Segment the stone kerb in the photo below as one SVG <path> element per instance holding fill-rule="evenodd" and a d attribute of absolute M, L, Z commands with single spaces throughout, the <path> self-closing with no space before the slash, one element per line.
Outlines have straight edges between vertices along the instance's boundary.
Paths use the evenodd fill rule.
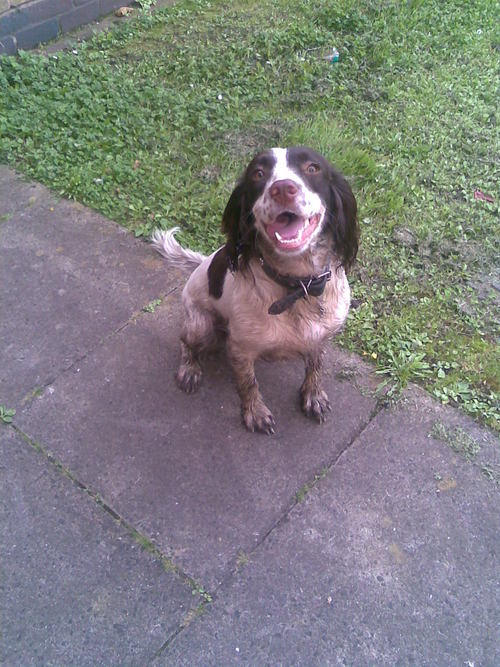
<path fill-rule="evenodd" d="M 4 54 L 11 55 L 16 54 L 19 49 L 29 49 L 43 42 L 49 41 L 55 38 L 60 34 L 81 26 L 109 13 L 119 7 L 132 4 L 132 0 L 0 0 L 0 55 Z"/>

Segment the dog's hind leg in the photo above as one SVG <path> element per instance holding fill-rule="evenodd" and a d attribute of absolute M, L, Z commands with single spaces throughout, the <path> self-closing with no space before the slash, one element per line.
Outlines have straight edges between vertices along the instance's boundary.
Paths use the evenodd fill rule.
<path fill-rule="evenodd" d="M 198 389 L 202 378 L 202 369 L 200 361 L 201 354 L 214 345 L 217 339 L 217 330 L 214 316 L 208 310 L 197 308 L 191 300 L 185 300 L 186 319 L 181 336 L 181 362 L 176 375 L 176 381 L 179 387 L 187 393 L 193 393 Z"/>

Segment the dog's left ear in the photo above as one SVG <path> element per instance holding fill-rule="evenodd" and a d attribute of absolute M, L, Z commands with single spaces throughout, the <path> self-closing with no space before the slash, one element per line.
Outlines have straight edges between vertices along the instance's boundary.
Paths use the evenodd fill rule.
<path fill-rule="evenodd" d="M 329 177 L 330 200 L 328 221 L 333 237 L 334 252 L 339 257 L 342 266 L 347 272 L 354 262 L 358 251 L 359 233 L 357 218 L 357 203 L 349 184 L 341 173 L 332 168 Z"/>
<path fill-rule="evenodd" d="M 222 230 L 226 235 L 227 239 L 226 244 L 226 250 L 232 270 L 236 270 L 238 266 L 238 256 L 243 253 L 249 241 L 248 235 L 251 225 L 250 216 L 245 207 L 244 183 L 241 180 L 236 186 L 231 195 L 224 211 L 222 221 Z"/>

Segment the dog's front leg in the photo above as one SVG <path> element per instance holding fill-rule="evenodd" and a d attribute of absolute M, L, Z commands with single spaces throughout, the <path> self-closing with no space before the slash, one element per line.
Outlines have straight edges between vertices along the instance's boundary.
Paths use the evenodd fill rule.
<path fill-rule="evenodd" d="M 241 402 L 241 406 L 242 418 L 248 430 L 253 432 L 257 431 L 268 434 L 274 434 L 275 421 L 272 414 L 265 404 L 259 390 L 254 368 L 254 358 L 245 354 L 229 341 L 228 346 L 228 351 L 235 376 L 238 392 Z"/>
<path fill-rule="evenodd" d="M 321 374 L 323 350 L 319 349 L 305 356 L 306 373 L 305 378 L 300 391 L 301 397 L 301 407 L 306 416 L 313 418 L 320 423 L 324 422 L 326 417 L 326 412 L 332 410 L 326 392 L 322 389 L 321 382 Z"/>

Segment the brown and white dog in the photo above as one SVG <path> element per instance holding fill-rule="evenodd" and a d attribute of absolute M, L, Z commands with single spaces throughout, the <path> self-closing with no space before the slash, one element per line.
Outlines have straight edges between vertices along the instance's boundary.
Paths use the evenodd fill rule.
<path fill-rule="evenodd" d="M 189 394 L 197 389 L 203 376 L 199 358 L 224 333 L 241 403 L 243 421 L 249 430 L 274 433 L 275 422 L 260 393 L 254 371 L 254 361 L 259 358 L 270 360 L 300 356 L 305 360 L 306 375 L 300 391 L 302 408 L 305 414 L 321 423 L 330 405 L 320 379 L 322 354 L 328 337 L 341 329 L 349 311 L 350 291 L 345 273 L 356 257 L 358 246 L 358 227 L 356 217 L 356 201 L 346 180 L 324 157 L 308 147 L 274 148 L 253 158 L 231 195 L 223 215 L 223 230 L 227 237 L 227 244 L 208 257 L 181 247 L 174 237 L 175 229 L 164 232 L 157 230 L 152 237 L 153 246 L 175 265 L 195 268 L 184 289 L 182 296 L 186 317 L 181 337 L 182 360 L 176 377 L 179 387 Z"/>

